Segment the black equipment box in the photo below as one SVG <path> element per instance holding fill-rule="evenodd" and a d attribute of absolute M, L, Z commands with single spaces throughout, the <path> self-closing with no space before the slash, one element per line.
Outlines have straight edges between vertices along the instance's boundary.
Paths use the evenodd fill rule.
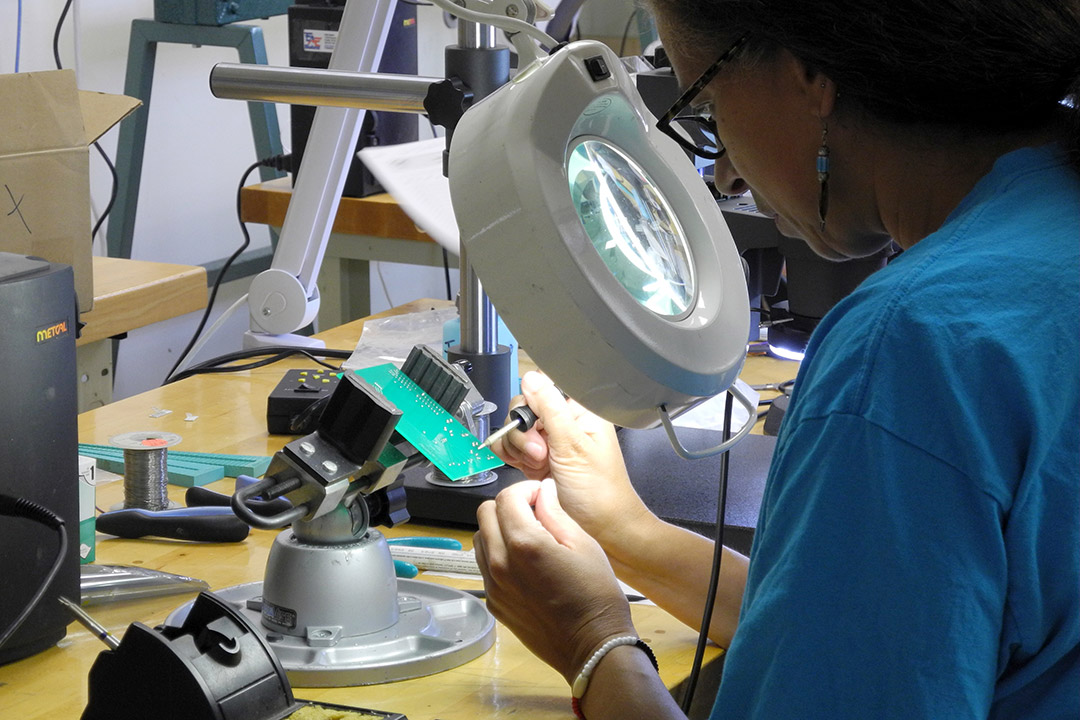
<path fill-rule="evenodd" d="M 16 254 L 0 252 L 0 369 L 0 401 L 7 410 L 0 414 L 0 491 L 13 498 L 22 498 L 47 509 L 64 519 L 68 539 L 67 550 L 57 574 L 31 614 L 0 651 L 0 665 L 49 648 L 63 638 L 71 618 L 57 599 L 60 594 L 76 602 L 80 600 L 76 355 L 77 313 L 72 267 Z M 0 629 L 7 628 L 29 602 L 50 571 L 60 543 L 55 530 L 22 517 L 0 519 L 0 577 L 5 587 L 0 595 Z"/>
<path fill-rule="evenodd" d="M 331 54 L 338 40 L 338 32 L 344 8 L 344 0 L 327 0 L 321 4 L 310 1 L 288 8 L 289 49 L 290 66 L 325 69 L 329 66 Z M 399 2 L 395 9 L 378 72 L 417 75 L 417 17 L 415 4 Z M 415 141 L 418 137 L 417 115 L 369 110 L 365 117 L 355 150 L 374 145 L 389 145 Z M 291 140 L 293 177 L 295 181 L 314 118 L 316 107 L 291 104 Z M 363 197 L 385 191 L 354 154 L 342 195 L 349 197 Z"/>
<path fill-rule="evenodd" d="M 303 435 L 313 431 L 323 406 L 339 383 L 339 378 L 334 371 L 327 369 L 314 369 L 310 370 L 290 369 L 267 398 L 267 429 L 270 434 Z"/>
<path fill-rule="evenodd" d="M 220 26 L 230 23 L 285 14 L 294 0 L 154 0 L 154 19 L 159 22 L 194 25 Z"/>

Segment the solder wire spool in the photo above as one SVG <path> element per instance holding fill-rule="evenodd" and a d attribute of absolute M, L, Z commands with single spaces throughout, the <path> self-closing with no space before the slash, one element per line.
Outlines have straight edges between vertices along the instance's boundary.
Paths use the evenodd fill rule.
<path fill-rule="evenodd" d="M 167 497 L 167 448 L 178 444 L 182 438 L 175 433 L 136 431 L 110 437 L 110 444 L 123 450 L 124 460 L 124 502 L 112 509 L 133 508 L 157 511 L 179 506 Z"/>

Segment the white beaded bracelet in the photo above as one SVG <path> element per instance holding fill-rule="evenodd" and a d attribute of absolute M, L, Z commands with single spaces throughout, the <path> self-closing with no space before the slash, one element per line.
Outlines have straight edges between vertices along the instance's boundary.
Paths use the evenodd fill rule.
<path fill-rule="evenodd" d="M 637 636 L 631 635 L 613 637 L 603 643 L 593 654 L 585 664 L 575 678 L 571 686 L 572 696 L 575 700 L 580 700 L 585 694 L 591 675 L 602 658 L 614 648 L 625 645 L 633 645 L 641 648 L 648 656 L 654 667 L 658 669 L 658 664 L 654 654 L 647 644 Z"/>

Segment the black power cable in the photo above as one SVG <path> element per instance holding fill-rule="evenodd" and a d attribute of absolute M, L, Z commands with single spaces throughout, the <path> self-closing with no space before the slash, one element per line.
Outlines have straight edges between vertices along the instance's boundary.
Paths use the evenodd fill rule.
<path fill-rule="evenodd" d="M 93 145 L 105 162 L 111 174 L 112 182 L 110 197 L 109 201 L 98 220 L 93 227 L 91 235 L 92 242 L 96 237 L 98 232 L 114 206 L 118 193 L 118 176 L 113 163 L 99 143 L 95 141 Z M 59 41 L 62 28 L 74 0 L 67 0 L 60 15 L 54 33 L 52 50 L 57 71 L 63 69 L 59 51 Z"/>
<path fill-rule="evenodd" d="M 448 252 L 444 247 L 442 250 L 445 285 L 447 300 L 452 301 L 454 299 L 452 294 Z"/>
<path fill-rule="evenodd" d="M 0 493 L 0 515 L 26 518 L 55 529 L 59 537 L 59 545 L 53 565 L 34 595 L 15 619 L 0 635 L 0 648 L 4 645 L 25 621 L 40 601 L 42 597 L 55 578 L 64 560 L 67 550 L 67 535 L 64 520 L 47 508 L 24 498 L 17 498 Z"/>
<path fill-rule="evenodd" d="M 719 492 L 717 512 L 717 526 L 710 579 L 703 616 L 691 672 L 687 679 L 685 692 L 681 704 L 681 710 L 688 715 L 701 669 L 718 588 L 723 550 L 724 522 L 726 510 L 727 486 L 730 450 L 721 455 L 721 464 L 719 478 Z M 722 438 L 725 443 L 730 437 L 733 406 L 733 397 L 729 390 L 725 404 L 725 417 Z"/>
<path fill-rule="evenodd" d="M 224 373 L 235 372 L 262 367 L 295 355 L 302 355 L 322 366 L 334 371 L 341 371 L 340 367 L 321 361 L 319 357 L 346 359 L 351 355 L 352 351 L 344 350 L 287 346 L 268 346 L 260 348 L 224 354 L 188 368 L 168 378 L 163 384 L 169 384 L 197 374 Z M 226 365 L 229 363 L 250 358 L 264 356 L 271 356 L 264 360 L 244 365 Z"/>
<path fill-rule="evenodd" d="M 620 58 L 624 56 L 631 25 L 639 13 L 639 9 L 635 8 L 627 20 L 621 39 L 619 49 L 619 56 Z"/>
<path fill-rule="evenodd" d="M 227 272 L 236 259 L 246 250 L 250 243 L 250 235 L 243 219 L 241 209 L 242 191 L 251 173 L 256 169 L 264 166 L 282 170 L 290 169 L 291 155 L 278 155 L 273 157 L 259 160 L 248 167 L 243 174 L 236 192 L 236 215 L 243 237 L 243 242 L 225 262 L 213 284 L 206 307 L 198 325 L 189 342 L 165 378 L 163 384 L 167 384 L 173 380 L 173 376 L 180 365 L 194 346 L 206 325 L 216 299 L 217 294 Z"/>

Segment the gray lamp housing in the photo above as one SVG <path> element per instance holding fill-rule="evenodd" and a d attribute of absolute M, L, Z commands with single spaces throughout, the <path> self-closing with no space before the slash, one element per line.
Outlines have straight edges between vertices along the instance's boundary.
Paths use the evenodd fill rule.
<path fill-rule="evenodd" d="M 660 132 L 615 53 L 599 42 L 581 41 L 569 45 L 524 69 L 513 81 L 466 111 L 453 133 L 448 175 L 462 246 L 493 303 L 521 345 L 561 389 L 590 410 L 620 426 L 645 429 L 660 424 L 663 411 L 672 417 L 729 387 L 743 367 L 750 316 L 742 262 L 716 202 L 680 147 Z M 688 309 L 676 316 L 658 314 L 637 301 L 608 268 L 585 228 L 571 199 L 567 168 L 570 153 L 584 139 L 598 139 L 629 156 L 666 201 L 687 244 L 693 270 L 694 296 Z"/>

